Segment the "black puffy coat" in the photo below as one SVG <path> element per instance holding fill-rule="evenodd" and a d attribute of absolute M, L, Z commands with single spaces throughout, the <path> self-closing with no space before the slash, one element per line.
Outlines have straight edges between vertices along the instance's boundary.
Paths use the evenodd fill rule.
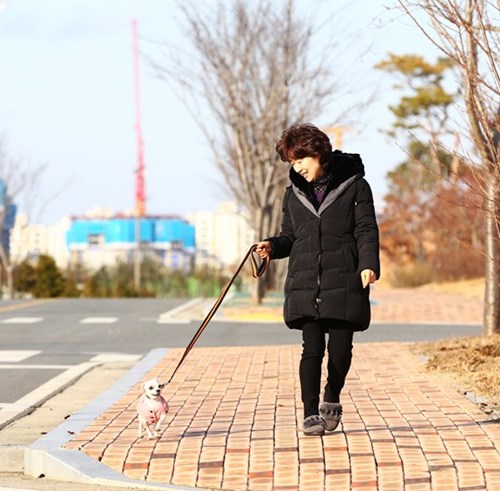
<path fill-rule="evenodd" d="M 348 320 L 354 330 L 366 330 L 370 322 L 369 287 L 362 289 L 360 272 L 365 269 L 372 269 L 378 278 L 380 274 L 379 249 L 379 236 L 370 186 L 364 178 L 364 167 L 359 155 L 334 151 L 328 169 L 333 176 L 324 199 L 317 210 L 314 205 L 312 185 L 292 168 L 290 172 L 291 185 L 286 189 L 283 201 L 283 216 L 280 236 L 266 239 L 272 243 L 271 259 L 289 257 L 288 272 L 285 285 L 284 319 L 289 328 L 300 328 L 296 321 L 303 318 Z"/>

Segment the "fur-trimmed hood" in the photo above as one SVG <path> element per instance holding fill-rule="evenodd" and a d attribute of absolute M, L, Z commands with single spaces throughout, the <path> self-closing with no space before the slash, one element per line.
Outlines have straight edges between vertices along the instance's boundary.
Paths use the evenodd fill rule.
<path fill-rule="evenodd" d="M 355 176 L 364 177 L 365 174 L 364 165 L 359 154 L 344 153 L 338 149 L 331 153 L 331 158 L 325 166 L 325 170 L 333 175 L 328 188 L 330 189 L 339 187 L 342 183 Z M 291 167 L 290 172 L 290 179 L 293 184 L 308 195 L 312 194 L 312 185 Z"/>

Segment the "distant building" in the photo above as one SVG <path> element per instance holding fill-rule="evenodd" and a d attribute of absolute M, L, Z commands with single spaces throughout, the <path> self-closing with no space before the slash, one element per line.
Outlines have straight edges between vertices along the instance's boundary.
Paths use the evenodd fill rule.
<path fill-rule="evenodd" d="M 116 215 L 114 216 L 99 217 L 91 216 L 71 217 L 70 226 L 66 235 L 66 243 L 69 254 L 69 260 L 72 265 L 81 264 L 93 269 L 106 265 L 114 265 L 118 259 L 127 262 L 133 262 L 136 245 L 136 218 Z M 195 249 L 195 234 L 194 227 L 182 218 L 174 216 L 147 216 L 140 219 L 140 233 L 141 249 L 144 254 L 151 254 L 158 258 L 163 265 L 170 269 L 188 271 L 192 269 Z"/>
<path fill-rule="evenodd" d="M 55 225 L 28 224 L 27 215 L 18 215 L 10 235 L 12 261 L 18 263 L 25 259 L 35 259 L 42 254 L 47 254 L 54 258 L 58 266 L 64 269 L 69 265 L 83 265 L 91 269 L 97 269 L 103 266 L 115 264 L 117 260 L 133 262 L 136 245 L 136 223 L 133 217 L 116 215 L 100 210 L 98 214 L 95 210 L 84 216 L 67 218 Z M 149 216 L 141 219 L 140 224 L 141 250 L 158 258 L 163 265 L 170 269 L 188 271 L 193 268 L 195 248 L 195 235 L 194 226 L 182 218 L 174 216 Z"/>
<path fill-rule="evenodd" d="M 4 180 L 0 178 L 0 214 L 1 218 L 0 235 L 0 241 L 4 251 L 7 256 L 9 255 L 10 247 L 10 235 L 12 228 L 13 228 L 17 210 L 17 205 L 11 202 L 8 192 L 7 185 Z"/>
<path fill-rule="evenodd" d="M 66 268 L 69 256 L 66 244 L 66 233 L 70 225 L 70 219 L 65 219 L 58 223 L 53 225 L 29 224 L 26 214 L 18 214 L 15 219 L 14 226 L 11 231 L 10 238 L 10 242 L 11 246 L 10 255 L 12 262 L 18 263 L 25 259 L 36 259 L 39 255 L 44 254 L 52 256 L 59 267 Z"/>
<path fill-rule="evenodd" d="M 218 268 L 229 268 L 240 262 L 255 238 L 247 216 L 232 202 L 221 202 L 214 211 L 202 211 L 191 214 L 187 220 L 177 216 L 150 216 L 142 218 L 140 224 L 141 248 L 145 254 L 151 254 L 158 258 L 165 267 L 175 270 L 190 271 L 194 265 L 199 266 L 207 265 Z M 26 215 L 18 215 L 11 233 L 11 256 L 16 264 L 26 258 L 35 259 L 41 254 L 48 254 L 54 258 L 58 266 L 64 269 L 69 265 L 83 265 L 91 269 L 96 269 L 106 265 L 114 265 L 116 261 L 133 262 L 136 245 L 135 217 L 127 215 L 119 215 L 109 210 L 96 208 L 84 216 L 69 217 L 54 225 L 29 224 Z"/>
<path fill-rule="evenodd" d="M 196 266 L 226 267 L 238 264 L 254 240 L 254 232 L 249 223 L 248 216 L 238 208 L 234 202 L 221 202 L 214 211 L 201 211 L 189 215 L 188 220 L 194 225 L 196 237 L 196 251 L 195 262 Z"/>

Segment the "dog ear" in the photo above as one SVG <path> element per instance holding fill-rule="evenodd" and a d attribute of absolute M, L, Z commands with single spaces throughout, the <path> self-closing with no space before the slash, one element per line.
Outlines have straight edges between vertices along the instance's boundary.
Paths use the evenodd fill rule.
<path fill-rule="evenodd" d="M 146 390 L 146 382 L 143 382 L 141 385 L 141 391 L 143 394 Z"/>

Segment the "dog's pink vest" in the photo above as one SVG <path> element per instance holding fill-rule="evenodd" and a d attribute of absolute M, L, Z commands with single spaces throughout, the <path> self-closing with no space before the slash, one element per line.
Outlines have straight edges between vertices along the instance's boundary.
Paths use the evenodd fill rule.
<path fill-rule="evenodd" d="M 145 405 L 145 401 L 146 397 L 144 394 L 139 400 L 137 404 L 137 411 L 149 424 L 153 424 L 159 421 L 162 414 L 168 412 L 169 408 L 167 401 L 160 395 L 159 401 L 149 400 L 153 403 L 151 408 Z"/>

